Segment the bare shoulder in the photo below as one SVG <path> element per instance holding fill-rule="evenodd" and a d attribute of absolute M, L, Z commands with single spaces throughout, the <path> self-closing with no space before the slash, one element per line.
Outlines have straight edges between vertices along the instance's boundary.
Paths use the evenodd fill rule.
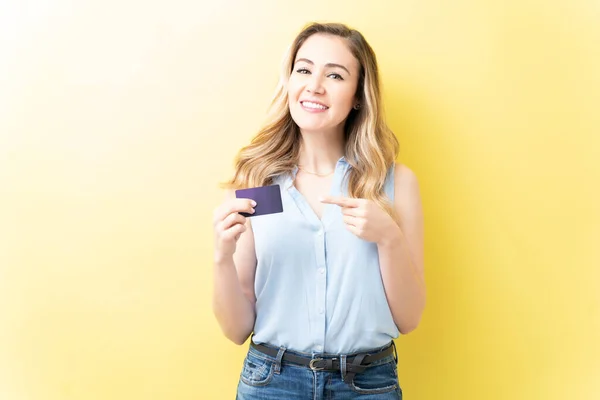
<path fill-rule="evenodd" d="M 419 191 L 419 183 L 416 175 L 409 167 L 404 164 L 396 163 L 394 170 L 395 198 L 411 197 L 420 196 Z"/>
<path fill-rule="evenodd" d="M 394 170 L 394 207 L 396 211 L 400 216 L 402 228 L 409 230 L 414 230 L 421 231 L 423 222 L 423 214 L 421 196 L 418 179 L 416 175 L 408 166 L 397 163 Z"/>

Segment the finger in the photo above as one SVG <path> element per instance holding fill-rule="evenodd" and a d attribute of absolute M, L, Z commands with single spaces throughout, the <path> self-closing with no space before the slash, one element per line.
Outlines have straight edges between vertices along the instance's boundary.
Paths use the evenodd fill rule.
<path fill-rule="evenodd" d="M 357 222 L 355 217 L 349 216 L 343 216 L 343 222 L 348 225 L 355 226 L 356 226 L 356 222 Z"/>
<path fill-rule="evenodd" d="M 362 230 L 354 225 L 346 224 L 346 228 L 352 233 L 356 236 L 360 238 L 362 234 Z"/>
<path fill-rule="evenodd" d="M 224 220 L 227 216 L 233 213 L 245 212 L 250 213 L 254 213 L 254 207 L 256 206 L 256 202 L 252 199 L 241 198 L 237 199 L 233 199 L 224 203 L 220 207 L 215 210 L 214 217 L 214 222 L 217 223 Z"/>
<path fill-rule="evenodd" d="M 321 202 L 327 204 L 333 204 L 337 205 L 341 207 L 358 207 L 360 204 L 360 199 L 351 198 L 338 196 L 322 196 L 320 199 Z"/>
<path fill-rule="evenodd" d="M 231 227 L 223 232 L 221 235 L 221 239 L 224 241 L 233 241 L 237 240 L 242 233 L 246 231 L 246 226 L 242 224 L 236 224 Z"/>
<path fill-rule="evenodd" d="M 364 208 L 360 207 L 344 207 L 340 210 L 342 210 L 342 214 L 345 216 L 349 216 L 362 218 L 366 217 L 366 211 Z"/>
<path fill-rule="evenodd" d="M 365 226 L 365 221 L 364 219 L 350 216 L 344 216 L 343 218 L 343 222 L 347 225 L 349 225 L 361 230 L 363 230 Z"/>
<path fill-rule="evenodd" d="M 236 242 L 240 237 L 246 229 L 244 225 L 236 225 L 225 232 L 222 237 L 222 241 L 225 242 Z"/>
<path fill-rule="evenodd" d="M 244 225 L 246 222 L 246 217 L 238 213 L 234 213 L 230 214 L 225 218 L 220 225 L 222 231 L 224 231 L 230 228 L 234 225 L 236 224 L 240 224 Z"/>

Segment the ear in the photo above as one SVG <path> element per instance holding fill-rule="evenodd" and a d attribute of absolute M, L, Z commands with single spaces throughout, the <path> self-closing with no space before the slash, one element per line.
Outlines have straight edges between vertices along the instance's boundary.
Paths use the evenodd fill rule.
<path fill-rule="evenodd" d="M 362 98 L 361 93 L 360 95 L 360 90 L 357 90 L 354 96 L 353 103 L 353 108 L 354 110 L 358 110 L 361 108 Z"/>

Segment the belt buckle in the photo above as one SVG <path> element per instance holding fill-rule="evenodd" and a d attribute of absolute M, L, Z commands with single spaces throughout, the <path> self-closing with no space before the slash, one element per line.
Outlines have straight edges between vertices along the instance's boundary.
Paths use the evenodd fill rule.
<path fill-rule="evenodd" d="M 313 364 L 316 362 L 325 360 L 322 358 L 314 358 L 316 359 L 312 359 L 309 363 L 309 368 L 314 371 L 318 371 L 326 369 L 323 367 L 317 367 Z"/>

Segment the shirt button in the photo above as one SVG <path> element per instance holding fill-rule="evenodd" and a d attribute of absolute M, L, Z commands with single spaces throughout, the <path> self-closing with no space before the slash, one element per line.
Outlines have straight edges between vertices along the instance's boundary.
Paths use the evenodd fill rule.
<path fill-rule="evenodd" d="M 322 236 L 323 235 L 323 231 L 324 230 L 320 229 L 317 234 L 319 235 L 317 236 Z"/>
<path fill-rule="evenodd" d="M 325 273 L 325 269 L 323 268 L 319 268 L 318 271 L 320 274 L 324 274 Z"/>
<path fill-rule="evenodd" d="M 324 308 L 319 308 L 319 310 L 318 310 L 320 314 L 323 314 L 324 312 Z"/>
<path fill-rule="evenodd" d="M 315 348 L 316 351 L 321 352 L 322 350 L 322 346 L 320 345 L 316 345 Z"/>

